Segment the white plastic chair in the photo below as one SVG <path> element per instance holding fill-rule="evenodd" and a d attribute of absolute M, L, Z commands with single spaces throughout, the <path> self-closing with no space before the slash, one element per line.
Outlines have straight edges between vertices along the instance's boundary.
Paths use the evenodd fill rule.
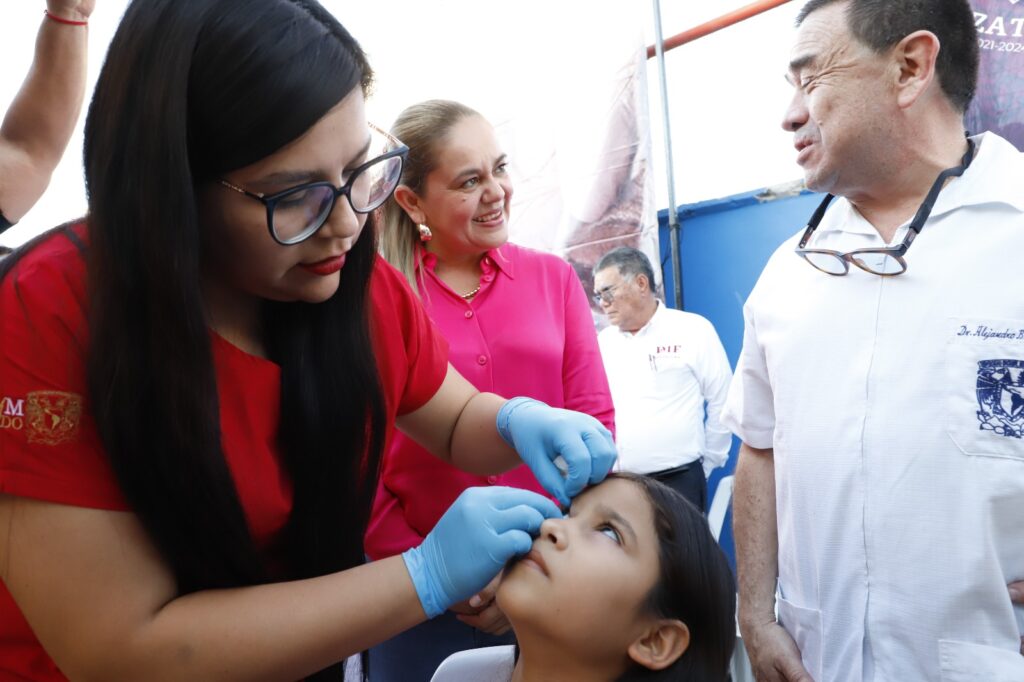
<path fill-rule="evenodd" d="M 725 518 L 731 502 L 733 487 L 734 476 L 730 475 L 722 478 L 719 482 L 708 513 L 708 522 L 714 538 L 719 541 Z"/>
<path fill-rule="evenodd" d="M 708 522 L 714 538 L 719 541 L 732 498 L 734 476 L 730 475 L 722 478 L 719 482 L 708 513 Z M 730 670 L 733 682 L 754 682 L 754 677 L 746 651 L 737 624 L 735 649 L 730 665 Z"/>
<path fill-rule="evenodd" d="M 454 653 L 444 660 L 431 678 L 431 682 L 510 682 L 514 667 L 514 645 L 505 645 L 461 651 Z"/>

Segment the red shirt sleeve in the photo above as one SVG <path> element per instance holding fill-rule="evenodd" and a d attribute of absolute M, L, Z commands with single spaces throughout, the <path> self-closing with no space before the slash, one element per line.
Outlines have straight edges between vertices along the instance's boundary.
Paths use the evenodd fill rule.
<path fill-rule="evenodd" d="M 65 234 L 57 233 L 24 256 L 0 284 L 0 492 L 66 504 L 123 511 L 127 507 L 100 444 L 87 399 L 85 363 L 87 342 L 85 264 L 78 246 Z"/>
<path fill-rule="evenodd" d="M 403 276 L 382 258 L 377 258 L 371 283 L 371 324 L 381 381 L 390 414 L 401 415 L 414 411 L 428 402 L 437 392 L 446 376 L 448 364 L 448 345 L 429 318 Z"/>

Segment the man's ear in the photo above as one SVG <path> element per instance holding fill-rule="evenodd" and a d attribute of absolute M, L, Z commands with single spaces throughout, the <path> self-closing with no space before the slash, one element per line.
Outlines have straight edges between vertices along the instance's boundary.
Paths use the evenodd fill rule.
<path fill-rule="evenodd" d="M 936 63 L 940 48 L 939 38 L 929 31 L 920 30 L 907 35 L 892 49 L 899 75 L 896 82 L 897 102 L 900 107 L 906 109 L 919 100 L 936 78 Z"/>
<path fill-rule="evenodd" d="M 638 286 L 642 291 L 646 289 L 646 290 L 650 291 L 652 288 L 651 283 L 647 276 L 643 274 L 638 274 L 635 276 L 635 280 Z"/>
<path fill-rule="evenodd" d="M 399 205 L 407 214 L 413 222 L 420 224 L 426 221 L 425 215 L 420 206 L 420 197 L 408 187 L 401 184 L 395 190 L 393 196 Z"/>
<path fill-rule="evenodd" d="M 677 619 L 663 619 L 653 623 L 646 631 L 631 644 L 627 651 L 630 658 L 639 665 L 652 670 L 661 670 L 670 666 L 683 655 L 690 645 L 690 633 L 687 625 Z"/>

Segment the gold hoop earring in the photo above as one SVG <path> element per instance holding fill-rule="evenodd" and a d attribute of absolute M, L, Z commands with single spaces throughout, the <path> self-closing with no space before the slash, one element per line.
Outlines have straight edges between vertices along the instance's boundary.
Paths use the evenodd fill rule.
<path fill-rule="evenodd" d="M 427 225 L 423 224 L 418 225 L 419 238 L 421 242 L 429 242 L 433 237 L 432 233 L 430 229 Z"/>

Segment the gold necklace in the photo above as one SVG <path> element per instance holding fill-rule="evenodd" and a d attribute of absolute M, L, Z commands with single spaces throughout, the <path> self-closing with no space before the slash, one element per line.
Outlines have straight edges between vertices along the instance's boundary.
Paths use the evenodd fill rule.
<path fill-rule="evenodd" d="M 475 289 L 465 294 L 460 294 L 461 298 L 468 300 L 477 294 L 480 290 L 482 285 L 478 285 Z"/>

